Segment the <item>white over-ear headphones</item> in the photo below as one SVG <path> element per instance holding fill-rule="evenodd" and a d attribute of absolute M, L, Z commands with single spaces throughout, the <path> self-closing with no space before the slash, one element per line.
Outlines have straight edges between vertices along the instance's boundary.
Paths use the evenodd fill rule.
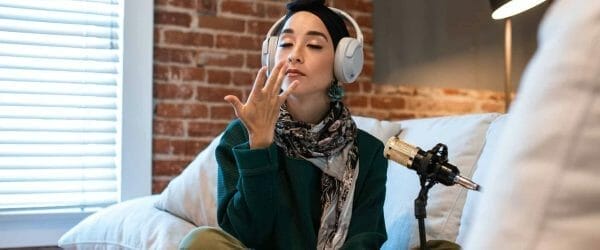
<path fill-rule="evenodd" d="M 348 83 L 354 82 L 362 70 L 363 64 L 363 34 L 355 20 L 345 12 L 336 8 L 328 7 L 341 17 L 351 23 L 356 33 L 356 38 L 349 37 L 345 37 L 340 40 L 335 51 L 334 66 L 334 75 L 337 80 L 341 82 Z M 275 60 L 275 55 L 278 44 L 278 37 L 275 33 L 283 23 L 285 16 L 279 19 L 269 30 L 267 33 L 266 38 L 263 42 L 262 47 L 261 61 L 263 66 L 267 66 L 269 74 L 276 63 Z"/>

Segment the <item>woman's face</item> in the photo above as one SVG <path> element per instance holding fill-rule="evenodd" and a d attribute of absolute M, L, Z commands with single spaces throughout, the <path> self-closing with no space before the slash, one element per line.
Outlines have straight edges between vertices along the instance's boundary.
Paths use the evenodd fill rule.
<path fill-rule="evenodd" d="M 276 53 L 276 61 L 285 60 L 288 64 L 288 69 L 282 85 L 285 90 L 292 81 L 299 80 L 298 85 L 290 95 L 298 97 L 313 95 L 327 95 L 327 91 L 333 79 L 334 50 L 332 40 L 323 22 L 315 15 L 309 12 L 304 11 L 300 11 L 291 16 L 286 22 L 283 27 L 279 37 Z"/>

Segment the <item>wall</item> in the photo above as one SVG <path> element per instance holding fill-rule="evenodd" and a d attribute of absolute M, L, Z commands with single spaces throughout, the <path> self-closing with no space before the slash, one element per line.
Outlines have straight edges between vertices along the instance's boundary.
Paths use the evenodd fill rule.
<path fill-rule="evenodd" d="M 259 1 L 241 0 L 155 0 L 154 61 L 153 180 L 153 193 L 158 193 L 220 132 L 234 116 L 232 108 L 222 98 L 227 94 L 234 94 L 243 98 L 247 97 L 255 74 L 260 66 L 260 47 L 265 34 L 275 20 L 283 15 L 286 1 L 268 0 Z M 362 75 L 357 83 L 346 86 L 346 102 L 354 114 L 385 119 L 404 119 L 459 114 L 503 111 L 503 95 L 497 92 L 447 88 L 411 87 L 395 84 L 372 84 L 374 64 L 372 18 L 373 6 L 371 0 L 332 0 L 330 5 L 347 11 L 356 19 L 365 35 L 365 64 Z"/>
<path fill-rule="evenodd" d="M 504 34 L 505 20 L 492 20 L 489 1 L 477 0 L 454 0 L 450 1 L 428 0 L 395 0 L 393 1 L 375 1 L 373 24 L 375 30 L 384 29 L 394 22 L 393 32 L 376 32 L 374 41 L 375 53 L 379 66 L 375 69 L 374 78 L 376 82 L 387 83 L 400 83 L 407 85 L 437 87 L 448 87 L 502 91 L 504 86 Z M 537 47 L 536 39 L 539 23 L 549 3 L 545 2 L 534 8 L 511 18 L 512 24 L 512 79 L 514 90 L 518 86 L 523 70 Z"/>

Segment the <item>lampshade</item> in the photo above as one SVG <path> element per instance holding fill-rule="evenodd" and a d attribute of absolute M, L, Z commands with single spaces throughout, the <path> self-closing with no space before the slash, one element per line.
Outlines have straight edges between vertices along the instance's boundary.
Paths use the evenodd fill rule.
<path fill-rule="evenodd" d="M 503 19 L 518 14 L 538 5 L 544 2 L 546 0 L 490 0 L 490 4 L 492 9 L 492 19 Z"/>

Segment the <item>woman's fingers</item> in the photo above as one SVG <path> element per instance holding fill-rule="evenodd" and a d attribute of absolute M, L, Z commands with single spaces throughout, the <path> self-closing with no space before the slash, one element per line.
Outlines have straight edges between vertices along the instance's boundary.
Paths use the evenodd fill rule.
<path fill-rule="evenodd" d="M 278 81 L 280 80 L 283 71 L 283 76 L 285 76 L 285 72 L 287 69 L 287 65 L 284 60 L 280 60 L 275 66 L 269 76 L 265 85 L 264 89 L 266 93 L 279 93 Z"/>
<path fill-rule="evenodd" d="M 240 100 L 236 96 L 232 95 L 228 95 L 224 97 L 224 100 L 230 103 L 234 109 L 235 113 L 237 117 L 240 117 L 240 113 L 243 107 L 243 105 Z"/>
<path fill-rule="evenodd" d="M 293 90 L 298 86 L 299 82 L 300 81 L 296 80 L 292 82 L 284 92 L 279 95 L 279 105 L 282 105 Z"/>
<path fill-rule="evenodd" d="M 266 72 L 268 67 L 264 66 L 260 68 L 257 74 L 251 93 L 262 89 L 264 86 L 267 79 Z"/>

